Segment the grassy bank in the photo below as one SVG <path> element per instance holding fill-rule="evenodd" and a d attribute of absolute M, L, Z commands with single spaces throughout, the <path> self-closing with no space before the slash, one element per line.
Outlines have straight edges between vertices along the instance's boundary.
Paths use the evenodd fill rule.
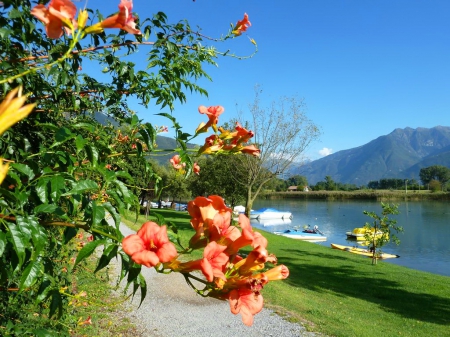
<path fill-rule="evenodd" d="M 396 201 L 401 200 L 405 201 L 438 200 L 450 200 L 450 192 L 438 192 L 432 193 L 426 190 L 418 191 L 408 191 L 408 192 L 397 190 L 359 190 L 350 192 L 344 191 L 320 191 L 298 192 L 266 192 L 261 194 L 258 198 L 267 199 L 291 199 L 314 200 L 364 200 L 387 201 Z"/>
<path fill-rule="evenodd" d="M 418 271 L 380 261 L 376 266 L 371 265 L 370 259 L 307 242 L 300 242 L 266 233 L 270 250 L 276 254 L 280 263 L 286 264 L 291 272 L 290 277 L 282 283 L 272 282 L 264 294 L 269 304 L 280 308 L 281 312 L 288 311 L 292 318 L 300 321 L 306 320 L 313 330 L 336 336 L 450 336 L 450 278 Z"/>
<path fill-rule="evenodd" d="M 450 278 L 381 262 L 372 267 L 370 259 L 358 256 L 311 243 L 290 239 L 264 232 L 269 242 L 269 251 L 277 255 L 279 262 L 288 266 L 290 270 L 290 277 L 285 281 L 269 283 L 264 289 L 263 294 L 267 306 L 292 321 L 303 323 L 311 331 L 321 332 L 330 336 L 450 336 Z M 187 240 L 192 234 L 187 213 L 168 210 L 154 210 L 179 226 L 181 235 Z M 136 230 L 146 220 L 142 215 L 135 226 L 132 217 L 123 221 Z"/>

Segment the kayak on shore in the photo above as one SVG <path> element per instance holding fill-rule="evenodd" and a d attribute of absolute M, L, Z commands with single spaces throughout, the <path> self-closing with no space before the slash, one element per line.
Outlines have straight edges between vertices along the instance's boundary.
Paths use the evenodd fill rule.
<path fill-rule="evenodd" d="M 346 251 L 352 253 L 369 257 L 373 257 L 373 253 L 369 250 L 361 248 L 354 247 L 335 244 L 332 243 L 331 246 L 334 250 L 335 249 Z M 378 254 L 377 258 L 383 259 L 392 258 L 399 258 L 400 256 L 399 255 L 384 253 L 380 253 L 382 254 Z"/>

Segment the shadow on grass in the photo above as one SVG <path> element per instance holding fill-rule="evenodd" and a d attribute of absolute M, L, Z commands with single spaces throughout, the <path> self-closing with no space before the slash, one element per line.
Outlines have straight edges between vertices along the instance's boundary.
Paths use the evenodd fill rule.
<path fill-rule="evenodd" d="M 385 272 L 381 270 L 374 270 L 379 266 L 363 265 L 358 260 L 350 259 L 331 254 L 299 249 L 282 249 L 282 253 L 287 253 L 290 259 L 284 256 L 283 262 L 290 269 L 290 277 L 284 281 L 295 287 L 301 287 L 319 292 L 331 291 L 344 296 L 349 296 L 374 303 L 388 311 L 404 317 L 437 324 L 446 325 L 450 324 L 450 297 L 442 297 L 430 294 L 410 292 L 404 289 L 408 287 L 404 284 L 412 280 L 395 280 Z M 329 265 L 318 265 L 313 263 L 319 261 L 335 260 Z M 415 282 L 421 282 L 420 278 Z M 361 268 L 365 268 L 362 272 Z"/>

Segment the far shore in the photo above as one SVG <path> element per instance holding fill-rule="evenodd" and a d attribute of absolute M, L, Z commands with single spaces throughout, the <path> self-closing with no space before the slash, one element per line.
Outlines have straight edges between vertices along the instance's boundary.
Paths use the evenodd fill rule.
<path fill-rule="evenodd" d="M 260 194 L 259 198 L 264 199 L 296 199 L 315 200 L 313 199 L 322 200 L 344 200 L 348 199 L 353 200 L 367 200 L 382 201 L 409 200 L 413 201 L 432 200 L 450 200 L 450 192 L 431 192 L 428 190 L 412 190 L 408 191 L 392 190 L 359 190 L 355 191 L 330 191 L 286 192 L 265 192 Z"/>

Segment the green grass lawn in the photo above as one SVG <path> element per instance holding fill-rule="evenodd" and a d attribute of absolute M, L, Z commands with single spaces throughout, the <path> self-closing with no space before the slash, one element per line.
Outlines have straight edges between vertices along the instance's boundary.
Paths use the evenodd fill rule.
<path fill-rule="evenodd" d="M 268 251 L 278 256 L 278 262 L 289 267 L 290 275 L 287 280 L 268 283 L 262 293 L 265 299 L 265 305 L 291 321 L 300 322 L 312 331 L 321 332 L 330 336 L 366 336 L 450 336 L 450 278 L 407 268 L 379 261 L 377 265 L 371 265 L 371 259 L 311 243 L 262 232 L 269 242 Z M 187 241 L 192 234 L 187 213 L 170 210 L 151 210 L 159 213 L 178 226 L 182 237 Z M 123 221 L 136 230 L 145 220 L 142 215 L 135 226 L 129 218 Z"/>

